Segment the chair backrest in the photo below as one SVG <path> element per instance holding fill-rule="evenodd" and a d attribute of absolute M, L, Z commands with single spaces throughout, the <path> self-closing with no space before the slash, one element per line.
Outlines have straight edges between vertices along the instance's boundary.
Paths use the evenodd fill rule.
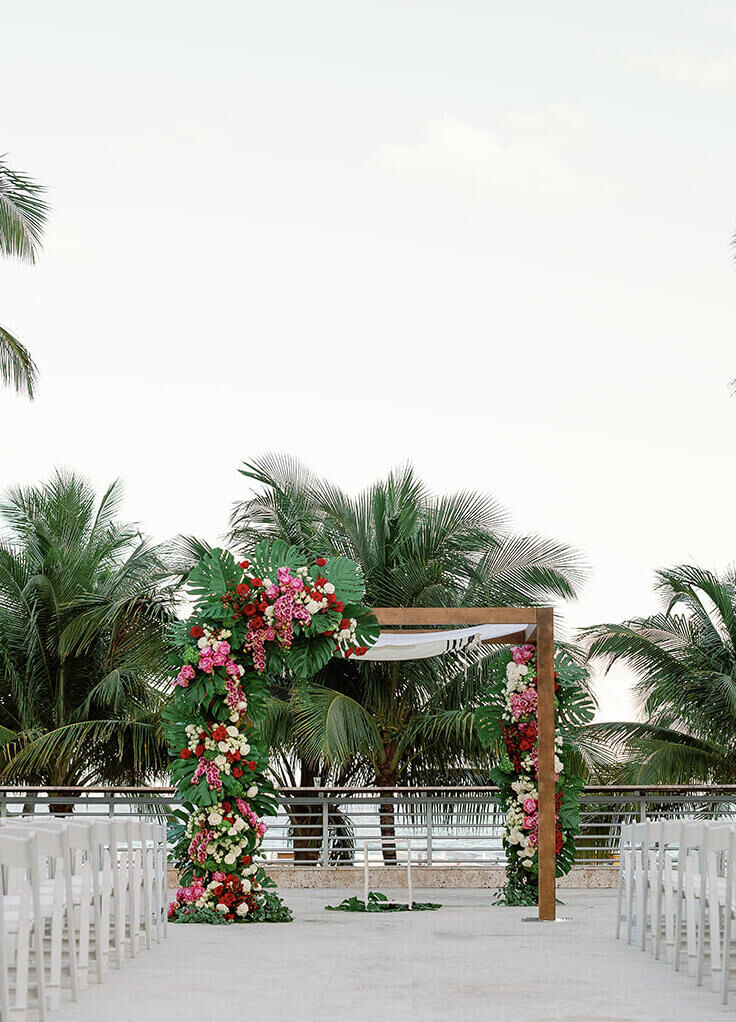
<path fill-rule="evenodd" d="M 30 831 L 26 834 L 6 833 L 2 830 L 0 834 L 0 865 L 30 870 L 35 863 L 36 870 L 38 866 L 38 846 L 35 832 Z"/>
<path fill-rule="evenodd" d="M 734 829 L 733 824 L 727 823 L 714 823 L 707 826 L 705 829 L 704 852 L 707 854 L 728 851 L 730 843 L 731 834 Z"/>

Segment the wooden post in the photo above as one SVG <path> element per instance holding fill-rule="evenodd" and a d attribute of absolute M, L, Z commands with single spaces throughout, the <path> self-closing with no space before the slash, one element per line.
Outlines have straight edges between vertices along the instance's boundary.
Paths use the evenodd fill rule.
<path fill-rule="evenodd" d="M 555 746 L 554 657 L 554 617 L 552 608 L 537 608 L 537 668 L 538 690 L 538 782 L 539 804 L 538 852 L 539 872 L 539 897 L 538 912 L 540 921 L 554 921 L 556 917 L 556 862 L 555 839 L 555 779 L 554 774 Z"/>

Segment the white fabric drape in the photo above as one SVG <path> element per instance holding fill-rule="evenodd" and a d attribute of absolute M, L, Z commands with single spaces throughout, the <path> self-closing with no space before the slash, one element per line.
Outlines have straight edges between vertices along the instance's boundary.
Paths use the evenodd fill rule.
<path fill-rule="evenodd" d="M 466 628 L 428 632 L 382 633 L 376 642 L 361 659 L 375 661 L 391 661 L 427 658 L 477 646 L 481 642 L 524 630 L 527 626 L 523 624 L 483 624 Z"/>

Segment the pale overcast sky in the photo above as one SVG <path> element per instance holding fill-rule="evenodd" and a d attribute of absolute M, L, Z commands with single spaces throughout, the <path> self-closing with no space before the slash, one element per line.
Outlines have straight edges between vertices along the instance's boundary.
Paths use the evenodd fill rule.
<path fill-rule="evenodd" d="M 0 391 L 1 485 L 40 480 L 58 466 L 74 467 L 101 487 L 118 475 L 126 480 L 126 513 L 160 539 L 182 531 L 217 540 L 234 499 L 247 493 L 238 463 L 268 449 L 290 451 L 352 490 L 409 458 L 438 491 L 469 487 L 492 491 L 510 508 L 519 526 L 577 543 L 594 569 L 584 598 L 566 612 L 570 625 L 583 625 L 652 611 L 654 569 L 685 560 L 721 568 L 734 558 L 736 404 L 726 386 L 736 371 L 736 276 L 728 246 L 736 215 L 736 4 L 634 0 L 614 4 L 562 1 L 287 2 L 38 0 L 1 6 L 4 46 L 0 146 L 12 165 L 46 182 L 53 211 L 38 266 L 0 264 L 0 321 L 29 345 L 42 371 L 35 403 Z M 602 718 L 631 714 L 626 675 L 620 673 L 598 684 Z"/>

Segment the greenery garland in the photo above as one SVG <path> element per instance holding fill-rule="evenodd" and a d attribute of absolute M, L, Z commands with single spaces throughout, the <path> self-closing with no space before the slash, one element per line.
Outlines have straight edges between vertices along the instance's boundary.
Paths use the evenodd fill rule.
<path fill-rule="evenodd" d="M 500 752 L 499 760 L 491 775 L 500 790 L 499 801 L 505 816 L 503 844 L 506 855 L 506 884 L 499 893 L 498 902 L 508 905 L 535 905 L 538 901 L 538 737 L 536 648 L 531 643 L 501 651 L 491 663 L 491 684 L 487 693 L 487 702 L 476 711 L 476 724 L 480 740 Z M 589 721 L 593 715 L 593 703 L 582 683 L 588 674 L 563 649 L 555 652 L 555 692 L 556 860 L 558 877 L 570 872 L 575 858 L 575 836 L 579 830 L 579 798 L 585 780 L 571 768 L 564 734 L 569 726 Z"/>
<path fill-rule="evenodd" d="M 266 828 L 261 816 L 276 816 L 276 788 L 267 776 L 269 750 L 258 733 L 268 697 L 265 674 L 289 671 L 301 678 L 311 677 L 333 657 L 361 656 L 379 635 L 376 618 L 361 602 L 365 586 L 358 565 L 344 557 L 318 558 L 311 566 L 297 549 L 281 541 L 259 543 L 251 558 L 237 562 L 231 554 L 218 548 L 207 553 L 191 571 L 188 582 L 195 609 L 189 619 L 178 623 L 174 632 L 176 674 L 174 692 L 165 712 L 165 730 L 172 762 L 171 773 L 183 806 L 172 832 L 177 860 L 182 868 L 181 885 L 168 911 L 174 922 L 213 922 L 289 921 L 292 915 L 273 891 L 275 886 L 256 859 Z"/>

